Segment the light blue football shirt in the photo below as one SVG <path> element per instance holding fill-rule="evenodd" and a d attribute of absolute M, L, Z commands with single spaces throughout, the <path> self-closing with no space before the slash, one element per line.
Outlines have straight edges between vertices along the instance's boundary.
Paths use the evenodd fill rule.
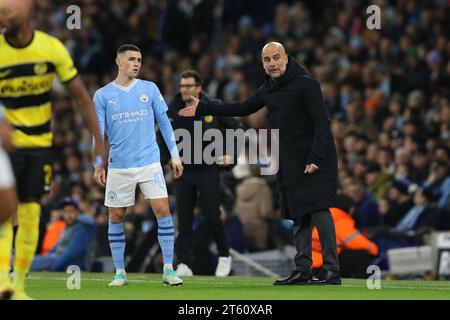
<path fill-rule="evenodd" d="M 106 133 L 110 145 L 109 158 L 109 168 L 133 168 L 142 167 L 154 163 L 160 162 L 160 153 L 157 143 L 154 123 L 157 122 L 167 146 L 170 151 L 172 158 L 179 158 L 177 147 L 172 128 L 166 113 L 168 108 L 157 86 L 153 82 L 136 79 L 127 87 L 122 87 L 114 81 L 96 91 L 94 101 L 102 138 Z"/>

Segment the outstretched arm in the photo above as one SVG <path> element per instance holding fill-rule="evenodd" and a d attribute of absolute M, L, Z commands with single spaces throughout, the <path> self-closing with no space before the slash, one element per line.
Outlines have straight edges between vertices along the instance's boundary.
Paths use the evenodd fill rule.
<path fill-rule="evenodd" d="M 210 103 L 208 104 L 201 102 L 195 97 L 191 97 L 193 102 L 193 103 L 180 110 L 179 113 L 180 116 L 188 117 L 192 117 L 196 115 L 241 116 L 246 116 L 251 114 L 261 109 L 265 105 L 262 92 L 262 85 L 258 90 L 253 93 L 249 98 L 242 102 L 228 103 Z"/>

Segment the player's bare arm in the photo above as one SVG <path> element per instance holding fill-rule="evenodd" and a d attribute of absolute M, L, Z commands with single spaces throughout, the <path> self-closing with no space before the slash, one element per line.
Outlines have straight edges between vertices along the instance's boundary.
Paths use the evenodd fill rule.
<path fill-rule="evenodd" d="M 88 92 L 83 83 L 79 75 L 75 78 L 67 84 L 67 88 L 70 92 L 76 103 L 94 138 L 94 153 L 95 157 L 100 156 L 102 160 L 102 166 L 106 165 L 107 161 L 105 148 L 101 137 L 94 106 Z"/>

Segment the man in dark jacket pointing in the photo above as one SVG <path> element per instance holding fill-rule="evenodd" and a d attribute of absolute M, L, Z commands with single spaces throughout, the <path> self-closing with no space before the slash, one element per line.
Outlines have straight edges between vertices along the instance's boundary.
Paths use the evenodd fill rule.
<path fill-rule="evenodd" d="M 335 204 L 337 189 L 337 156 L 328 116 L 318 82 L 312 79 L 307 71 L 291 57 L 287 55 L 283 46 L 276 42 L 270 42 L 263 47 L 262 52 L 263 66 L 268 76 L 264 82 L 249 98 L 242 102 L 217 105 L 204 103 L 194 98 L 193 103 L 178 112 L 182 116 L 190 116 L 210 114 L 214 115 L 245 116 L 253 113 L 267 105 L 271 127 L 279 130 L 280 165 L 277 175 L 278 188 L 280 193 L 282 210 L 284 214 L 294 220 L 294 237 L 297 253 L 294 260 L 296 268 L 287 278 L 275 281 L 274 285 L 309 284 L 341 284 L 338 260 L 336 250 L 336 241 L 334 225 L 328 208 Z M 313 224 L 317 227 L 323 250 L 323 269 L 316 280 L 312 275 L 311 271 L 312 257 L 311 240 Z"/>

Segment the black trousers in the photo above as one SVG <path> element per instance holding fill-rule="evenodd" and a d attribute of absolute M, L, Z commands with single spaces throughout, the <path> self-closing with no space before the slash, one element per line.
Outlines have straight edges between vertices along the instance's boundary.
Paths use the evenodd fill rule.
<path fill-rule="evenodd" d="M 294 259 L 297 271 L 304 272 L 310 272 L 312 263 L 312 233 L 313 225 L 317 227 L 323 253 L 323 269 L 338 272 L 340 270 L 338 261 L 335 229 L 331 214 L 328 209 L 305 214 L 303 214 L 294 220 L 294 241 L 297 252 Z"/>
<path fill-rule="evenodd" d="M 198 198 L 199 199 L 200 211 L 204 218 L 207 225 L 210 229 L 217 246 L 219 256 L 229 256 L 229 246 L 226 237 L 223 223 L 220 218 L 220 198 L 221 192 L 219 182 L 219 170 L 213 167 L 196 171 L 190 170 L 184 172 L 182 177 L 175 182 L 176 190 L 178 229 L 178 235 L 175 244 L 175 252 L 180 263 L 183 263 L 192 266 L 193 262 L 193 216 L 195 206 Z"/>

